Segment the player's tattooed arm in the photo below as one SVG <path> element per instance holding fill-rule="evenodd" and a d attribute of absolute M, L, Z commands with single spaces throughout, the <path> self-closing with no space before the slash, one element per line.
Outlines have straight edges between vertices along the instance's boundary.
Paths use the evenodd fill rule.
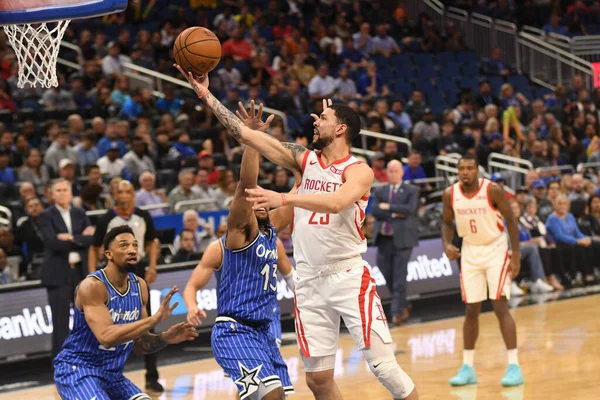
<path fill-rule="evenodd" d="M 303 156 L 297 155 L 295 158 L 292 152 L 286 150 L 278 140 L 258 130 L 247 127 L 229 110 L 217 99 L 209 92 L 209 78 L 207 73 L 201 76 L 195 76 L 190 72 L 186 72 L 178 65 L 174 65 L 188 81 L 193 89 L 201 100 L 205 102 L 207 106 L 211 108 L 214 114 L 227 129 L 230 136 L 242 143 L 251 146 L 264 156 L 274 163 L 285 168 L 296 171 L 301 171 Z"/>
<path fill-rule="evenodd" d="M 147 333 L 137 338 L 134 342 L 133 351 L 136 355 L 142 355 L 154 353 L 159 351 L 166 347 L 169 344 L 165 337 L 165 333 L 157 334 Z"/>

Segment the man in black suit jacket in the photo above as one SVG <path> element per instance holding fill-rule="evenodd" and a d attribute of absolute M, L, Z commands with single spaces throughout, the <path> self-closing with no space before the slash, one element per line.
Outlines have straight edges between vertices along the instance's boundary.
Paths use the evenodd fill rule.
<path fill-rule="evenodd" d="M 378 248 L 377 263 L 385 278 L 388 287 L 392 295 L 392 304 L 391 311 L 393 324 L 398 324 L 407 319 L 410 311 L 406 296 L 407 265 L 410 259 L 413 247 L 418 246 L 418 224 L 417 215 L 419 195 L 419 191 L 417 187 L 402 182 L 403 170 L 401 162 L 397 160 L 391 160 L 387 166 L 389 184 L 375 189 L 372 208 L 372 213 L 376 220 L 374 226 L 374 241 Z"/>
<path fill-rule="evenodd" d="M 52 352 L 53 359 L 60 351 L 69 331 L 70 306 L 74 299 L 75 289 L 79 283 L 88 273 L 87 262 L 88 247 L 92 244 L 94 230 L 84 210 L 69 206 L 72 198 L 71 184 L 62 178 L 52 184 L 52 193 L 54 204 L 40 214 L 39 227 L 45 245 L 42 278 L 42 285 L 47 288 L 49 304 L 51 308 L 53 325 Z"/>

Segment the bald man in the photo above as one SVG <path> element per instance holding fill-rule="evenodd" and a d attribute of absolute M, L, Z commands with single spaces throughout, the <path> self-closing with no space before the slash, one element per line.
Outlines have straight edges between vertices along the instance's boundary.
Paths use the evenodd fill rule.
<path fill-rule="evenodd" d="M 375 189 L 373 193 L 373 200 L 372 213 L 375 218 L 374 231 L 374 241 L 378 248 L 377 263 L 386 280 L 386 284 L 392 295 L 391 318 L 392 324 L 400 324 L 409 318 L 410 308 L 406 296 L 407 265 L 410 259 L 414 247 L 418 246 L 418 226 L 417 215 L 419 195 L 419 191 L 417 187 L 403 182 L 403 164 L 397 160 L 391 160 L 387 165 L 388 183 Z"/>

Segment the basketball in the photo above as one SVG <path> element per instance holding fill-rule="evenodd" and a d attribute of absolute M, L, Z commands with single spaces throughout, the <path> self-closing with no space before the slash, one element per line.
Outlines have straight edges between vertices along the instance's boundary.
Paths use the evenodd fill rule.
<path fill-rule="evenodd" d="M 174 42 L 173 53 L 176 63 L 182 67 L 184 71 L 190 71 L 197 75 L 205 74 L 213 70 L 219 63 L 221 56 L 221 44 L 219 40 L 213 32 L 203 27 L 190 27 L 177 36 Z"/>

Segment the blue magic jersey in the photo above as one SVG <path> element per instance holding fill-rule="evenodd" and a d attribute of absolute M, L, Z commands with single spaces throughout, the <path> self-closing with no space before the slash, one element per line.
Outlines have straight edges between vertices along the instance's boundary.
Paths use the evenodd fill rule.
<path fill-rule="evenodd" d="M 217 282 L 218 315 L 231 317 L 241 322 L 245 320 L 257 323 L 270 323 L 273 318 L 273 305 L 277 300 L 277 262 L 278 258 L 276 240 L 276 229 L 268 224 L 264 231 L 260 230 L 256 238 L 249 244 L 243 248 L 235 250 L 225 248 L 226 235 L 221 240 L 223 252 L 222 267 L 216 272 Z"/>
<path fill-rule="evenodd" d="M 116 373 L 122 373 L 124 365 L 132 350 L 133 341 L 127 342 L 108 349 L 101 345 L 88 325 L 83 312 L 74 306 L 74 318 L 73 327 L 59 354 L 55 359 L 56 363 L 62 362 L 89 369 L 97 370 L 99 375 L 103 372 Z M 132 273 L 128 273 L 128 285 L 125 293 L 120 293 L 107 278 L 103 270 L 99 270 L 88 276 L 99 280 L 105 284 L 108 292 L 108 300 L 107 305 L 114 324 L 132 323 L 141 319 L 143 307 L 139 279 Z"/>

